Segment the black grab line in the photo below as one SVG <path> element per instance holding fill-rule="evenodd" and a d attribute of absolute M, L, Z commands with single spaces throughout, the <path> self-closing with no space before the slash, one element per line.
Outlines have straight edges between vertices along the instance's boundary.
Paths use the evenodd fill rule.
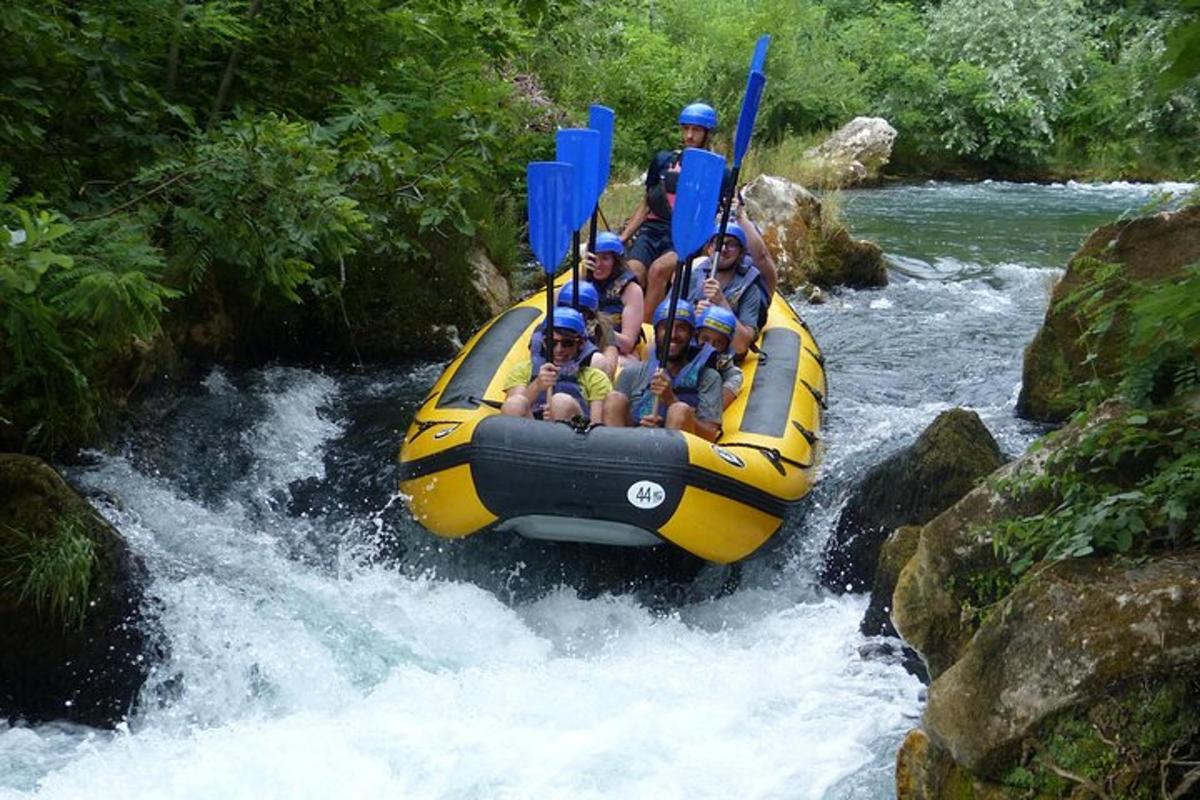
<path fill-rule="evenodd" d="M 457 368 L 435 406 L 440 409 L 472 409 L 477 407 L 479 398 L 483 396 L 502 362 L 508 354 L 515 342 L 542 312 L 530 307 L 518 307 L 509 310 L 491 324 Z"/>
<path fill-rule="evenodd" d="M 760 358 L 740 426 L 741 432 L 782 438 L 786 433 L 797 376 L 801 345 L 801 338 L 795 331 L 785 328 L 771 328 L 765 332 L 760 347 L 769 357 L 765 361 Z"/>

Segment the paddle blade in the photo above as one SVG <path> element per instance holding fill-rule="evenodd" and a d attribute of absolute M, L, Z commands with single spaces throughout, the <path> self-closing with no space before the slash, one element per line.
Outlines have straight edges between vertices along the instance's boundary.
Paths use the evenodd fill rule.
<path fill-rule="evenodd" d="M 530 162 L 527 168 L 527 182 L 529 233 L 529 241 L 535 257 L 548 275 L 553 274 L 569 248 L 572 232 L 569 215 L 574 177 L 574 168 L 571 164 L 559 162 Z"/>
<path fill-rule="evenodd" d="M 610 175 L 612 146 L 615 123 L 615 112 L 610 108 L 598 104 L 594 104 L 589 107 L 589 118 L 588 127 L 599 132 L 600 138 L 596 196 L 592 204 L 593 208 L 606 188 Z"/>
<path fill-rule="evenodd" d="M 770 34 L 764 34 L 757 40 L 749 71 L 752 72 L 764 72 L 765 61 L 769 47 L 770 39 Z"/>
<path fill-rule="evenodd" d="M 750 72 L 748 79 L 736 132 L 733 161 L 735 167 L 740 167 L 750 141 L 765 82 L 765 78 L 762 72 Z"/>
<path fill-rule="evenodd" d="M 683 153 L 671 223 L 672 237 L 675 249 L 681 261 L 700 249 L 711 233 L 725 170 L 725 159 L 718 154 L 694 148 L 688 148 Z"/>
<path fill-rule="evenodd" d="M 575 169 L 571 203 L 568 220 L 572 230 L 578 230 L 584 225 L 595 206 L 595 201 L 599 194 L 597 186 L 601 139 L 600 133 L 592 129 L 562 129 L 556 133 L 556 161 L 572 164 Z"/>

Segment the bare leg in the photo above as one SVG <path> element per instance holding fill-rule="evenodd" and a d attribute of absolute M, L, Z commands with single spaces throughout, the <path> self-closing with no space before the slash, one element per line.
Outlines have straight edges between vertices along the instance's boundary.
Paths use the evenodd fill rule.
<path fill-rule="evenodd" d="M 629 398 L 625 393 L 613 391 L 606 398 L 604 402 L 604 425 L 612 427 L 626 427 L 630 425 L 629 414 Z"/>
<path fill-rule="evenodd" d="M 502 414 L 517 417 L 532 417 L 531 405 L 528 399 L 523 395 L 519 393 L 514 393 L 505 399 L 500 409 Z"/>
<path fill-rule="evenodd" d="M 644 322 L 652 321 L 654 311 L 666 296 L 669 285 L 678 263 L 678 257 L 674 251 L 668 251 L 660 256 L 651 264 L 646 284 L 644 312 Z"/>
<path fill-rule="evenodd" d="M 665 428 L 691 433 L 695 433 L 695 409 L 681 401 L 676 401 L 668 408 L 665 420 Z"/>
<path fill-rule="evenodd" d="M 598 354 L 593 355 L 590 364 L 591 367 L 602 370 L 612 381 L 615 374 L 617 365 L 617 359 L 608 354 Z"/>
<path fill-rule="evenodd" d="M 577 401 L 570 395 L 563 393 L 557 393 L 552 396 L 546 418 L 555 421 L 566 421 L 582 415 L 582 411 Z"/>
<path fill-rule="evenodd" d="M 646 278 L 647 270 L 645 264 L 639 261 L 631 259 L 627 259 L 626 264 L 635 275 L 639 284 L 644 286 L 646 283 Z"/>

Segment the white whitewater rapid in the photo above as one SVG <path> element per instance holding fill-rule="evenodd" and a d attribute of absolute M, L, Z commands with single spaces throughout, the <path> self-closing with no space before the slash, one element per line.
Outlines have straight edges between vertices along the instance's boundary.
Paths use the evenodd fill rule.
<path fill-rule="evenodd" d="M 831 399 L 823 480 L 782 550 L 745 568 L 740 588 L 729 596 L 676 608 L 648 607 L 630 595 L 581 595 L 568 585 L 525 593 L 504 591 L 539 565 L 454 562 L 455 543 L 436 542 L 404 519 L 388 487 L 402 420 L 376 424 L 374 445 L 357 443 L 367 412 L 413 406 L 439 372 L 436 363 L 351 378 L 280 365 L 238 375 L 215 371 L 183 406 L 183 417 L 69 472 L 148 565 L 150 597 L 166 654 L 147 682 L 137 714 L 112 733 L 64 725 L 0 725 L 0 798 L 813 798 L 891 798 L 895 748 L 921 715 L 923 688 L 894 658 L 874 656 L 858 629 L 867 597 L 829 595 L 813 579 L 823 543 L 853 482 L 866 469 L 911 440 L 942 410 L 962 404 L 976 409 L 1011 456 L 1038 432 L 1013 418 L 1022 349 L 1036 330 L 1056 268 L 1095 220 L 1143 202 L 1146 188 L 1000 185 L 911 187 L 851 195 L 848 213 L 863 233 L 876 237 L 896 261 L 891 287 L 875 292 L 849 292 L 805 313 L 829 360 Z M 1022 219 L 986 224 L 987 212 L 1014 203 L 1056 218 L 1063 243 L 1021 245 Z M 906 223 L 911 214 L 929 220 L 927 237 Z M 384 540 L 400 541 L 399 556 L 383 557 Z"/>

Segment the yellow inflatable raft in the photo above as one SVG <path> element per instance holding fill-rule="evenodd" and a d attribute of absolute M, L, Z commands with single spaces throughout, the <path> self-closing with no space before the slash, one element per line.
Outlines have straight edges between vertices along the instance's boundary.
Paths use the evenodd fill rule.
<path fill-rule="evenodd" d="M 583 432 L 565 424 L 505 417 L 498 412 L 503 378 L 512 366 L 529 356 L 529 339 L 544 317 L 544 298 L 539 293 L 494 318 L 469 341 L 447 367 L 418 409 L 400 450 L 400 488 L 415 519 L 434 534 L 448 538 L 513 532 L 530 538 L 630 546 L 674 545 L 712 562 L 733 563 L 752 554 L 778 531 L 786 515 L 810 490 L 819 456 L 819 429 L 826 388 L 822 356 L 808 328 L 783 297 L 776 294 L 755 351 L 742 363 L 745 379 L 742 392 L 723 415 L 723 434 L 715 445 L 691 434 L 662 430 L 598 427 Z"/>

